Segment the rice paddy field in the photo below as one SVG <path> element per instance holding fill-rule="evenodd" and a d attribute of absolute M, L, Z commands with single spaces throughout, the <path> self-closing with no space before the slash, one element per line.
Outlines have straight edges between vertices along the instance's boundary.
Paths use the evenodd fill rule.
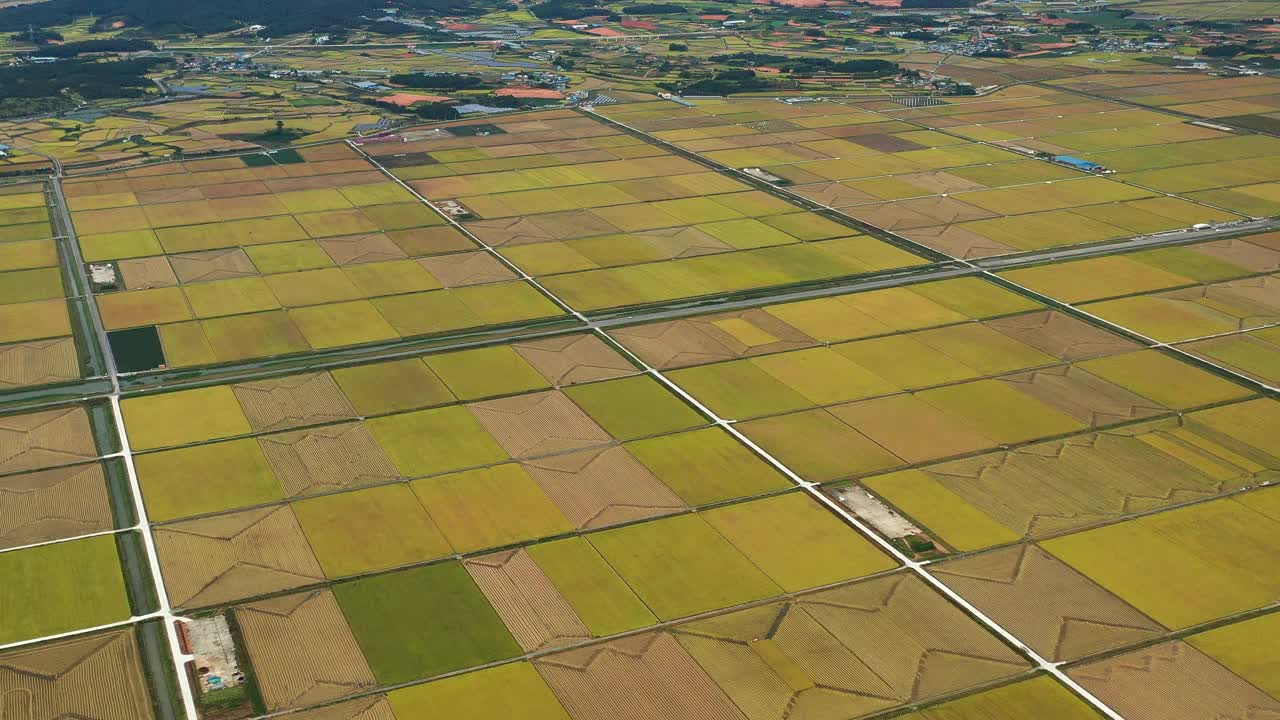
<path fill-rule="evenodd" d="M 401 187 L 342 144 L 308 149 L 166 165 L 67 182 L 65 188 L 83 255 L 89 264 L 111 264 L 121 280 L 119 289 L 96 294 L 97 307 L 107 332 L 142 331 L 163 349 L 162 365 L 174 369 L 388 341 L 449 330 L 558 316 L 562 310 Z"/>
<path fill-rule="evenodd" d="M 202 93 L 169 102 L 133 107 L 126 113 L 91 111 L 83 115 L 0 122 L 0 142 L 12 147 L 11 157 L 0 159 L 0 170 L 26 170 L 55 158 L 70 175 L 134 166 L 166 158 L 244 151 L 260 147 L 258 136 L 274 129 L 277 118 L 297 133 L 296 144 L 338 139 L 354 133 L 355 126 L 378 122 L 384 115 L 375 109 L 334 95 L 298 91 L 293 82 L 256 79 L 247 84 L 212 75 L 187 74 L 179 84 Z"/>
<path fill-rule="evenodd" d="M 354 140 L 58 178 L 75 235 L 58 238 L 59 194 L 20 184 L 0 194 L 0 387 L 14 400 L 0 414 L 0 717 L 180 720 L 286 717 L 296 720 L 801 720 L 1099 720 L 1107 709 L 1129 720 L 1279 718 L 1280 403 L 1280 245 L 1274 232 L 1171 235 L 1149 246 L 1097 246 L 1065 261 L 1043 250 L 1242 218 L 1256 208 L 1206 201 L 1199 192 L 1242 192 L 1211 166 L 1271 159 L 1271 138 L 1192 125 L 1165 112 L 1026 85 L 941 105 L 909 107 L 885 100 L 630 102 L 445 123 Z M 33 373 L 32 346 L 68 344 L 66 376 Z M 1016 149 L 1092 157 L 1118 172 L 1089 176 Z M 80 357 L 104 350 L 116 361 L 105 379 Z M 1160 172 L 1217 184 L 1165 190 Z M 994 270 L 953 260 L 1015 254 Z M 784 181 L 769 189 L 737 168 L 757 168 Z"/>
<path fill-rule="evenodd" d="M 849 478 L 931 531 L 938 541 L 963 552 L 1057 534 L 1198 497 L 1208 497 L 1266 483 L 1278 469 L 1270 439 L 1245 427 L 1255 420 L 1266 426 L 1275 414 L 1273 400 L 1251 400 L 1251 390 L 995 285 L 965 278 L 759 308 L 753 311 L 628 327 L 614 332 L 615 338 L 756 444 L 806 480 L 847 488 Z M 1240 430 L 1229 442 L 1216 428 L 1223 421 Z"/>
<path fill-rule="evenodd" d="M 103 432 L 103 407 L 76 405 L 0 416 L 0 528 L 0 636 L 0 644 L 7 645 L 78 629 L 115 623 L 149 610 L 150 599 L 137 591 L 140 578 L 126 578 L 137 571 L 128 568 L 141 540 L 136 532 L 115 529 L 132 527 L 135 521 L 121 506 L 122 485 L 118 461 L 100 459 L 117 451 L 110 437 Z"/>
<path fill-rule="evenodd" d="M 1115 171 L 1109 178 L 1156 194 L 1123 204 L 1069 208 L 1069 212 L 1089 220 L 1116 225 L 1134 235 L 1185 227 L 1192 222 L 1224 222 L 1243 216 L 1264 217 L 1278 213 L 1275 157 L 1280 151 L 1280 141 L 1271 135 L 1253 134 L 1252 130 L 1275 133 L 1268 115 L 1225 116 L 1211 112 L 1211 104 L 1169 105 L 1159 99 L 1232 98 L 1237 93 L 1256 92 L 1264 102 L 1274 101 L 1274 80 L 1263 78 L 1208 78 L 1181 75 L 1103 74 L 1053 82 L 1067 89 L 1088 95 L 1047 93 L 1028 97 L 1009 97 L 1001 92 L 979 102 L 890 113 L 965 138 L 1005 147 L 1082 158 Z M 1117 81 L 1136 82 L 1140 77 L 1144 82 L 1130 93 L 1109 84 Z M 1213 127 L 1194 124 L 1185 114 L 1204 116 Z M 1151 106 L 1148 110 L 1107 100 L 1111 99 Z M 1215 117 L 1231 127 L 1212 122 Z"/>
<path fill-rule="evenodd" d="M 1020 85 L 979 98 L 964 98 L 931 107 L 905 107 L 892 101 L 782 103 L 775 100 L 705 100 L 690 108 L 662 101 L 602 106 L 600 114 L 726 167 L 760 169 L 788 191 L 917 244 L 956 258 L 978 258 L 1114 239 L 1187 227 L 1198 222 L 1226 222 L 1274 212 L 1264 203 L 1273 162 L 1250 160 L 1259 170 L 1246 181 L 1260 187 L 1237 192 L 1237 177 L 1200 177 L 1200 187 L 1184 188 L 1148 174 L 1142 164 L 1182 165 L 1167 143 L 1182 142 L 1188 163 L 1222 158 L 1229 147 L 1251 158 L 1280 150 L 1265 136 L 1240 136 L 1187 124 L 1183 118 L 1074 94 Z M 1077 155 L 1126 171 L 1117 177 L 1099 176 L 1031 156 L 1033 151 Z M 1263 193 L 1252 201 L 1222 202 L 1222 193 L 1243 193 Z M 1189 188 L 1207 193 L 1201 200 L 1177 194 Z M 1186 168 L 1174 172 L 1198 174 L 1198 169 Z"/>
<path fill-rule="evenodd" d="M 1237 373 L 1274 386 L 1280 376 L 1280 351 L 1276 326 L 1280 321 L 1280 286 L 1276 272 L 1280 267 L 1280 233 L 1265 233 L 1226 240 L 1032 267 L 1003 273 L 1006 278 L 1134 332 L 1162 342 L 1168 342 L 1196 356 Z"/>
<path fill-rule="evenodd" d="M 183 613 L 226 618 L 234 628 L 239 661 L 252 668 L 257 713 L 302 710 L 301 717 L 449 717 L 642 718 L 786 718 L 802 707 L 850 719 L 910 705 L 921 718 L 1016 718 L 1033 708 L 1069 720 L 1098 717 L 1088 703 L 953 604 L 940 589 L 962 596 L 1044 658 L 1068 664 L 1073 682 L 1110 694 L 1113 674 L 1096 668 L 1136 644 L 1153 653 L 1173 632 L 1273 604 L 1277 578 L 1264 559 L 1273 528 L 1270 483 L 1280 471 L 1279 405 L 1248 388 L 988 281 L 962 277 L 593 332 L 576 332 L 194 388 L 129 394 L 120 406 L 168 598 Z M 828 501 L 854 488 L 909 524 L 935 549 L 931 586 L 892 553 L 894 535 L 862 513 L 834 514 Z M 1234 683 L 1262 663 L 1228 635 L 1214 646 Z M 1207 561 L 1237 545 L 1250 548 L 1225 565 Z M 1232 698 L 1209 698 L 1208 707 L 1231 707 Z"/>
<path fill-rule="evenodd" d="M 484 124 L 462 124 L 406 143 L 368 142 L 360 147 L 438 207 L 452 203 L 466 211 L 465 230 L 531 276 L 575 310 L 589 312 L 858 275 L 923 264 L 923 258 L 731 178 L 583 115 L 564 111 L 551 111 Z"/>
<path fill-rule="evenodd" d="M 1248 76 L 1225 78 L 1181 73 L 1153 74 L 1103 74 L 1050 81 L 1053 85 L 1119 99 L 1133 103 L 1234 123 L 1275 121 L 1275 115 L 1280 109 L 1276 99 L 1277 79 L 1264 76 Z"/>
<path fill-rule="evenodd" d="M 45 183 L 28 183 L 5 187 L 0 195 L 0 392 L 73 382 L 81 378 L 84 372 L 73 323 L 73 303 L 66 298 L 77 293 L 68 283 L 60 260 L 62 249 L 50 221 L 50 212 Z"/>
<path fill-rule="evenodd" d="M 0 686 L 5 692 L 6 702 L 16 703 L 6 707 L 24 711 L 62 713 L 64 717 L 113 717 L 151 720 L 156 717 L 153 699 L 140 655 L 139 636 L 130 628 L 80 636 L 38 646 L 0 652 Z M 30 717 L 53 717 L 48 714 Z"/>

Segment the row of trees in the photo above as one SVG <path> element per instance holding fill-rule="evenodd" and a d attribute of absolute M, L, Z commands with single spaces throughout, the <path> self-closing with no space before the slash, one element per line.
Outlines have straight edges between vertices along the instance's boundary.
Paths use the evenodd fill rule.
<path fill-rule="evenodd" d="M 828 58 L 812 57 L 797 57 L 779 54 L 750 52 L 737 53 L 712 56 L 711 60 L 731 65 L 748 65 L 755 66 L 764 65 L 776 67 L 785 72 L 795 74 L 810 74 L 820 72 L 847 74 L 888 75 L 897 73 L 900 67 L 894 62 L 873 58 L 866 59 L 832 60 Z"/>
<path fill-rule="evenodd" d="M 50 45 L 42 47 L 32 54 L 49 57 L 69 58 L 84 54 L 97 53 L 123 53 L 155 50 L 156 46 L 150 41 L 139 39 L 104 39 L 65 43 L 58 45 Z"/>
<path fill-rule="evenodd" d="M 477 76 L 451 73 L 407 73 L 390 75 L 390 82 L 397 85 L 413 88 L 447 90 L 479 89 L 494 86 L 485 82 L 483 78 Z"/>

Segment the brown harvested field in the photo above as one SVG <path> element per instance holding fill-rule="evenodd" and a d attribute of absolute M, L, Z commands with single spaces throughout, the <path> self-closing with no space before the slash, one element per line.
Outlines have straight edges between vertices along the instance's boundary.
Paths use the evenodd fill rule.
<path fill-rule="evenodd" d="M 183 193 L 194 192 L 209 200 L 266 194 L 271 192 L 264 182 L 257 180 L 210 185 L 201 187 L 171 191 L 166 190 L 138 193 L 137 197 L 140 204 L 150 204 L 183 200 L 193 198 L 186 196 L 175 195 L 172 199 L 163 197 L 161 193 Z"/>
<path fill-rule="evenodd" d="M 269 180 L 264 183 L 273 193 L 280 193 L 303 190 L 322 189 L 386 182 L 387 178 L 378 171 L 368 170 L 368 165 L 362 161 L 358 161 L 358 166 L 351 171 L 340 174 L 309 176 Z"/>
<path fill-rule="evenodd" d="M 654 367 L 667 369 L 816 346 L 817 341 L 762 309 L 748 310 L 623 328 L 613 331 L 613 335 L 629 350 Z"/>
<path fill-rule="evenodd" d="M 243 196 L 219 198 L 208 201 L 210 207 L 217 219 L 228 220 L 287 214 L 288 210 L 282 202 L 273 195 L 249 195 Z"/>
<path fill-rule="evenodd" d="M 768 720 L 810 716 L 813 711 L 821 709 L 827 717 L 852 718 L 899 704 L 899 695 L 861 657 L 831 636 L 805 608 L 792 603 L 766 606 L 682 626 L 673 631 L 680 643 L 728 693 L 753 718 Z"/>
<path fill-rule="evenodd" d="M 1150 417 L 1166 412 L 1165 408 L 1154 402 L 1071 365 L 1062 365 L 1006 376 L 1002 380 L 1020 391 L 1050 406 L 1058 409 L 1085 424 L 1094 427 Z"/>
<path fill-rule="evenodd" d="M 339 142 L 310 147 L 299 150 L 299 154 L 303 156 L 307 161 L 344 160 L 359 157 L 349 146 L 344 143 Z"/>
<path fill-rule="evenodd" d="M 258 441 L 287 498 L 291 498 L 395 480 L 400 477 L 392 463 L 365 425 L 357 423 L 349 423 L 258 437 Z"/>
<path fill-rule="evenodd" d="M 860 136 L 852 142 L 882 153 L 893 153 L 927 148 L 926 146 L 901 138 L 884 134 L 870 134 Z"/>
<path fill-rule="evenodd" d="M 668 720 L 690 718 L 701 720 L 748 720 L 743 714 L 673 637 L 664 633 L 647 633 L 586 648 L 551 655 L 535 662 L 536 668 L 575 720 L 612 720 L 621 716 L 631 720 Z"/>
<path fill-rule="evenodd" d="M 694 227 L 675 227 L 636 232 L 633 236 L 646 239 L 657 251 L 663 259 L 683 258 L 731 251 L 736 248 Z"/>
<path fill-rule="evenodd" d="M 1044 352 L 1071 362 L 1136 350 L 1138 344 L 1055 310 L 1046 310 L 1026 314 L 994 319 L 986 322 L 989 327 Z"/>
<path fill-rule="evenodd" d="M 483 252 L 464 253 L 441 255 L 420 259 L 418 262 L 445 287 L 449 288 L 495 282 L 517 278 L 516 274 L 489 253 Z"/>
<path fill-rule="evenodd" d="M 134 193 L 139 205 L 148 205 L 164 203 L 187 202 L 213 198 L 222 196 L 209 194 L 209 188 L 191 187 L 190 188 L 162 189 Z M 255 184 L 262 188 L 259 192 L 266 192 L 265 187 L 258 183 L 236 183 L 235 185 L 246 185 Z M 210 186 L 212 187 L 227 187 L 225 186 Z"/>
<path fill-rule="evenodd" d="M 397 720 L 391 707 L 385 696 L 372 696 L 357 699 L 321 708 L 289 715 L 290 720 Z"/>
<path fill-rule="evenodd" d="M 959 226 L 935 226 L 915 229 L 903 234 L 910 239 L 951 256 L 963 259 L 973 259 L 1006 254 L 1016 251 L 1013 247 L 1001 243 Z"/>
<path fill-rule="evenodd" d="M 986 189 L 986 185 L 960 176 L 943 171 L 932 171 L 934 172 L 912 173 L 895 176 L 896 180 L 902 181 L 921 188 L 926 191 L 934 193 L 950 193 Z"/>
<path fill-rule="evenodd" d="M 999 444 L 976 429 L 955 422 L 954 418 L 913 395 L 902 394 L 827 408 L 829 413 L 909 464 L 962 454 L 993 447 Z"/>
<path fill-rule="evenodd" d="M 1085 688 L 1129 720 L 1206 719 L 1241 718 L 1251 720 L 1272 720 L 1280 716 L 1280 702 L 1180 639 L 1071 669 L 1067 673 Z"/>
<path fill-rule="evenodd" d="M 408 255 L 417 256 L 473 249 L 477 246 L 465 235 L 450 226 L 435 226 L 389 231 L 385 234 Z M 316 241 L 323 246 L 330 239 L 326 238 Z"/>
<path fill-rule="evenodd" d="M 94 458 L 98 455 L 87 413 L 82 407 L 72 407 L 33 413 L 0 417 L 0 474 L 75 463 Z"/>
<path fill-rule="evenodd" d="M 42 720 L 46 718 L 91 718 L 95 720 L 151 720 L 154 716 L 151 696 L 143 673 L 134 631 L 130 628 L 91 636 L 74 638 L 0 654 L 0 708 L 8 719 L 12 709 L 14 720 Z"/>
<path fill-rule="evenodd" d="M 130 290 L 137 290 L 164 287 L 170 287 L 178 284 L 178 279 L 169 263 L 168 259 L 162 256 L 120 260 L 118 266 L 126 288 Z"/>
<path fill-rule="evenodd" d="M 522 463 L 528 473 L 568 519 L 579 529 L 597 528 L 681 511 L 688 507 L 676 494 L 624 448 L 615 446 L 550 456 Z"/>
<path fill-rule="evenodd" d="M 1265 235 L 1234 239 L 1216 240 L 1198 244 L 1194 246 L 1195 251 L 1245 268 L 1254 272 L 1273 272 L 1280 269 L 1280 249 L 1266 246 L 1262 241 Z"/>
<path fill-rule="evenodd" d="M 356 414 L 329 373 L 312 373 L 237 384 L 231 387 L 254 431 L 258 432 L 279 430 L 356 418 Z"/>
<path fill-rule="evenodd" d="M 1231 491 L 1254 483 L 1260 466 L 1243 467 L 1236 462 L 1245 462 L 1233 451 L 1218 444 L 1212 433 L 1182 419 L 1172 419 L 1089 434 L 944 463 L 922 469 L 932 480 L 1020 535 L 1031 538 L 1090 525 L 1134 513 Z"/>
<path fill-rule="evenodd" d="M 316 241 L 338 266 L 403 259 L 408 257 L 405 251 L 384 233 L 372 233 L 360 235 L 327 238 Z"/>
<path fill-rule="evenodd" d="M 837 182 L 825 182 L 797 187 L 793 192 L 822 204 L 834 207 L 843 207 L 880 202 L 882 198 L 865 191 Z"/>
<path fill-rule="evenodd" d="M 332 592 L 327 589 L 268 599 L 236 608 L 235 613 L 267 709 L 271 711 L 309 706 L 349 695 L 375 687 L 377 683 Z"/>
<path fill-rule="evenodd" d="M 634 374 L 638 371 L 629 361 L 607 345 L 595 335 L 570 335 L 513 343 L 512 348 L 554 385 L 561 386 Z"/>
<path fill-rule="evenodd" d="M 0 388 L 19 387 L 57 383 L 75 380 L 81 376 L 79 358 L 74 339 L 69 337 L 31 341 L 0 345 Z"/>
<path fill-rule="evenodd" d="M 1162 635 L 1166 629 L 1080 573 L 1033 544 L 1023 544 L 935 565 L 935 573 L 941 580 L 1018 637 L 1039 654 L 1054 661 L 1067 661 Z"/>
<path fill-rule="evenodd" d="M 261 508 L 220 516 L 181 522 L 155 528 L 156 545 L 171 601 L 175 606 L 188 607 L 208 606 L 323 581 L 324 575 L 290 507 Z"/>
<path fill-rule="evenodd" d="M 549 391 L 470 404 L 467 408 L 502 447 L 513 457 L 527 457 L 609 443 L 613 438 L 598 425 L 564 394 L 558 391 Z"/>
<path fill-rule="evenodd" d="M 179 281 L 184 284 L 245 277 L 258 275 L 258 271 L 248 256 L 242 249 L 233 248 L 171 255 L 169 261 Z"/>
<path fill-rule="evenodd" d="M 879 682 L 899 701 L 918 701 L 1013 675 L 1030 667 L 1021 657 L 912 574 L 897 574 L 798 598 L 795 606 L 814 620 L 837 643 L 853 653 L 863 666 L 873 671 L 874 678 L 866 682 Z M 793 641 L 796 656 L 808 645 L 806 628 L 800 626 Z M 868 644 L 867 637 L 885 640 Z"/>
<path fill-rule="evenodd" d="M 895 231 L 934 226 L 941 224 L 986 219 L 997 216 L 993 213 L 949 197 L 927 197 L 855 208 L 846 211 L 853 217 L 887 230 Z"/>
<path fill-rule="evenodd" d="M 466 223 L 466 228 L 489 246 L 517 245 L 589 236 L 619 233 L 622 229 L 587 211 L 575 210 L 518 218 L 506 218 L 483 220 Z"/>
<path fill-rule="evenodd" d="M 592 638 L 591 632 L 559 591 L 525 549 L 489 554 L 464 561 L 465 567 L 522 648 L 527 652 L 566 645 Z"/>
<path fill-rule="evenodd" d="M 295 164 L 289 164 L 278 166 L 287 177 L 308 177 L 316 175 L 325 175 L 323 176 L 357 174 L 369 171 L 369 164 L 357 155 L 352 154 L 347 157 L 323 161 L 317 161 Z"/>
<path fill-rule="evenodd" d="M 114 526 L 104 471 L 99 463 L 0 477 L 0 548 L 13 547 L 108 530 Z"/>

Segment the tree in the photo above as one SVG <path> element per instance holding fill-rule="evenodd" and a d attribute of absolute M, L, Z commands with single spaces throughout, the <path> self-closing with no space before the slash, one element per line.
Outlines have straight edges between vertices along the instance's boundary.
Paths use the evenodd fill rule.
<path fill-rule="evenodd" d="M 284 120 L 276 120 L 275 124 L 275 128 L 277 133 L 282 133 L 284 130 Z"/>
<path fill-rule="evenodd" d="M 1202 49 L 1200 54 L 1207 57 L 1221 57 L 1226 58 L 1233 57 L 1242 53 L 1246 50 L 1245 46 L 1237 44 L 1227 44 L 1208 47 Z"/>
<path fill-rule="evenodd" d="M 683 52 L 688 50 L 688 45 L 681 43 L 670 43 L 668 49 L 673 52 Z"/>
<path fill-rule="evenodd" d="M 417 115 L 426 119 L 445 120 L 456 119 L 459 115 L 458 111 L 451 104 L 441 103 L 420 103 L 415 106 L 414 111 Z"/>

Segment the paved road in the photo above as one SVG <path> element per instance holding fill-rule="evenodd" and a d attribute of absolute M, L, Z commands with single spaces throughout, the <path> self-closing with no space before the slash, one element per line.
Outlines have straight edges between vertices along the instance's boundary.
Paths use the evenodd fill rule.
<path fill-rule="evenodd" d="M 183 655 L 176 625 L 177 618 L 169 601 L 147 510 L 136 473 L 130 444 L 120 405 L 121 393 L 118 368 L 109 349 L 106 330 L 95 302 L 91 300 L 86 303 L 92 335 L 85 342 L 96 343 L 102 357 L 113 390 L 107 395 L 120 449 L 118 456 L 123 462 L 127 477 L 137 523 L 135 527 L 141 537 L 151 577 L 151 588 L 158 603 L 158 609 L 149 615 L 163 622 L 165 634 L 176 671 L 178 687 L 185 716 L 196 719 L 195 694 L 183 665 L 188 657 Z M 82 273 L 81 280 L 88 282 L 83 275 L 85 264 L 70 216 L 59 176 L 48 180 L 52 190 L 55 212 L 63 227 L 63 246 L 76 272 Z M 170 666 L 169 661 L 158 657 L 158 650 L 148 645 L 152 652 L 148 659 L 153 667 Z"/>

